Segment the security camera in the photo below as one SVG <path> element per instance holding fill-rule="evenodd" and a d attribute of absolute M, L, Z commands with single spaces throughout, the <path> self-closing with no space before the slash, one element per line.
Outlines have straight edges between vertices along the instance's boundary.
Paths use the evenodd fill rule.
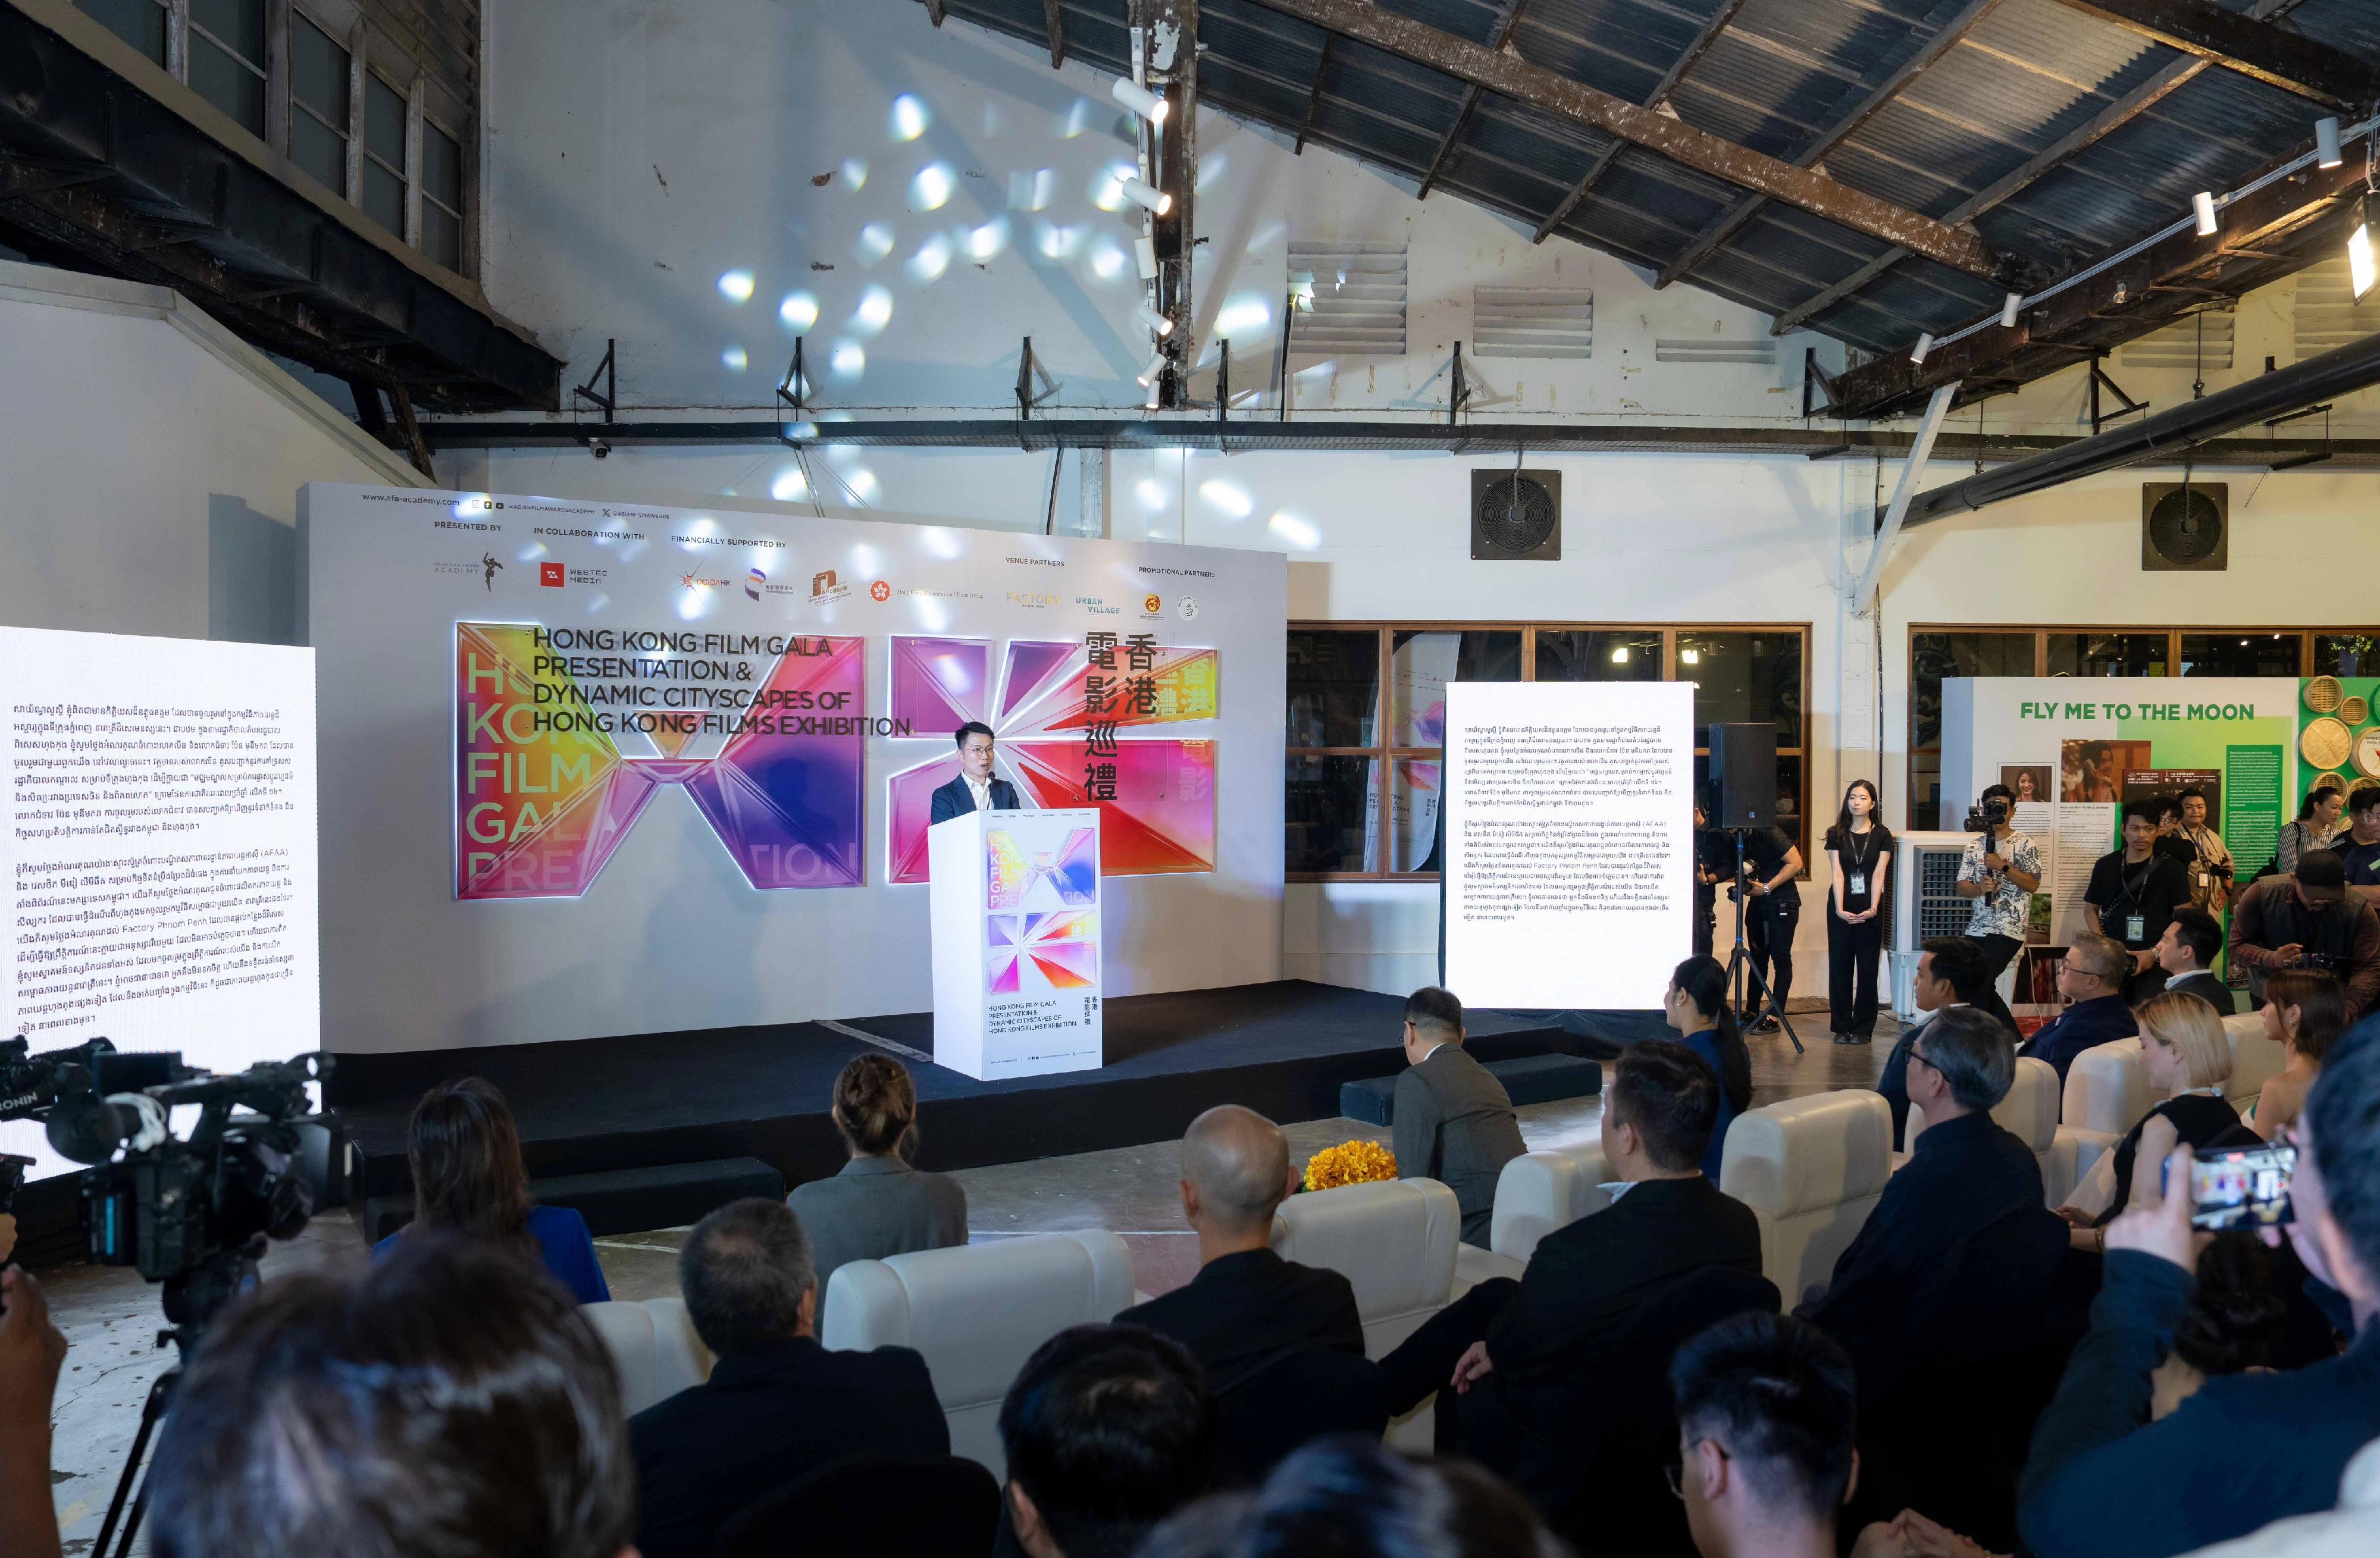
<path fill-rule="evenodd" d="M 591 439 L 589 442 L 589 450 L 595 459 L 601 460 L 607 458 L 611 452 L 611 445 L 600 439 Z"/>

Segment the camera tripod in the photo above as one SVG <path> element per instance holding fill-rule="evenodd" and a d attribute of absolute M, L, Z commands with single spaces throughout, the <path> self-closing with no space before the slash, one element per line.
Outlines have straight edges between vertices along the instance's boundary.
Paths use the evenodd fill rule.
<path fill-rule="evenodd" d="M 1748 948 L 1745 933 L 1745 918 L 1753 896 L 1749 893 L 1744 845 L 1748 828 L 1729 828 L 1735 849 L 1735 934 L 1726 970 L 1727 997 L 1738 1012 L 1744 1010 L 1750 991 L 1757 989 L 1763 1005 L 1754 1020 L 1773 1015 L 1799 1055 L 1805 1051 L 1786 1012 Z"/>

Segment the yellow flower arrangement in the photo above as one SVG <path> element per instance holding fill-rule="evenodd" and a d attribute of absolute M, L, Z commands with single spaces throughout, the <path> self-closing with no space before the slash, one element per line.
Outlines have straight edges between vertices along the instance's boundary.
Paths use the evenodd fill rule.
<path fill-rule="evenodd" d="M 1355 1184 L 1396 1179 L 1399 1173 L 1394 1154 L 1385 1147 L 1367 1140 L 1353 1140 L 1318 1152 L 1309 1159 L 1303 1184 L 1306 1190 L 1318 1190 Z"/>

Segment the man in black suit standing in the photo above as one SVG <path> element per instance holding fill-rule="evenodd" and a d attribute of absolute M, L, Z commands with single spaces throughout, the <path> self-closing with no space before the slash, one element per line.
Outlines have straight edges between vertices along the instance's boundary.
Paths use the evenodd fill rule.
<path fill-rule="evenodd" d="M 708 1558 L 720 1528 L 739 1510 L 831 1459 L 854 1454 L 915 1457 L 949 1454 L 948 1427 L 924 1360 L 913 1348 L 884 1347 L 869 1352 L 825 1350 L 814 1337 L 819 1294 L 808 1243 L 793 1211 L 774 1198 L 749 1198 L 718 1209 L 700 1220 L 680 1251 L 679 1278 L 695 1329 L 717 1359 L 710 1379 L 635 1415 L 627 1425 L 642 1493 L 636 1546 L 646 1558 Z"/>
<path fill-rule="evenodd" d="M 1364 1356 L 1365 1341 L 1353 1287 L 1343 1274 L 1287 1262 L 1269 1247 L 1274 1213 L 1290 1190 L 1292 1168 L 1285 1137 L 1273 1122 L 1247 1108 L 1227 1105 L 1209 1109 L 1192 1122 L 1183 1140 L 1180 1192 L 1184 1215 L 1198 1238 L 1201 1269 L 1190 1284 L 1117 1314 L 1115 1324 L 1141 1326 L 1172 1337 L 1190 1349 L 1206 1370 L 1211 1391 L 1220 1397 L 1265 1364 L 1293 1352 L 1318 1347 Z"/>
<path fill-rule="evenodd" d="M 1718 1267 L 1741 1276 L 1748 1290 L 1762 1284 L 1760 1231 L 1755 1213 L 1711 1184 L 1698 1167 L 1718 1112 L 1718 1082 L 1706 1065 L 1682 1045 L 1633 1045 L 1617 1060 L 1606 1093 L 1600 1137 L 1609 1171 L 1623 1184 L 1609 1206 L 1544 1237 L 1519 1279 L 1491 1278 L 1432 1318 L 1384 1360 L 1392 1412 L 1407 1412 L 1436 1390 L 1441 1447 L 1462 1449 L 1515 1482 L 1545 1509 L 1558 1510 L 1584 1467 L 1579 1437 L 1597 1410 L 1597 1383 L 1619 1364 L 1618 1345 L 1653 1317 L 1647 1308 L 1688 1275 Z"/>
<path fill-rule="evenodd" d="M 930 824 L 939 824 L 974 811 L 1022 809 L 1022 803 L 1013 784 L 993 776 L 994 733 L 983 723 L 969 721 L 954 732 L 961 769 L 959 777 L 934 791 L 931 799 Z"/>

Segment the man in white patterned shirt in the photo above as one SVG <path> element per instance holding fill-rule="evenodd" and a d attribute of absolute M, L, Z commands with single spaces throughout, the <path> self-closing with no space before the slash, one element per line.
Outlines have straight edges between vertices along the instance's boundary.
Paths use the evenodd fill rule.
<path fill-rule="evenodd" d="M 2023 944 L 2030 914 L 2031 898 L 2040 884 L 2040 854 L 2034 840 L 2008 825 L 2015 797 L 2008 786 L 1996 784 L 1984 790 L 1980 803 L 1987 827 L 1968 840 L 1958 874 L 1958 895 L 1975 900 L 1965 934 L 1982 951 L 1991 981 L 1995 983 Z"/>

